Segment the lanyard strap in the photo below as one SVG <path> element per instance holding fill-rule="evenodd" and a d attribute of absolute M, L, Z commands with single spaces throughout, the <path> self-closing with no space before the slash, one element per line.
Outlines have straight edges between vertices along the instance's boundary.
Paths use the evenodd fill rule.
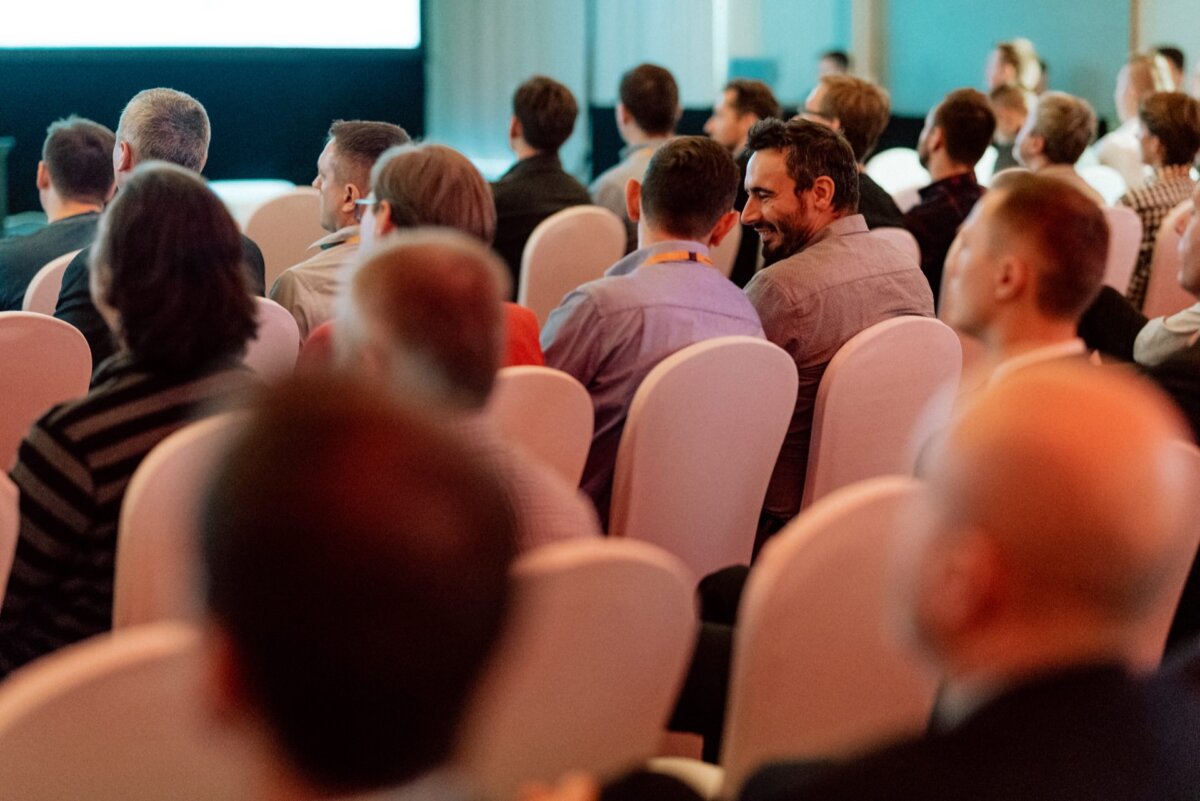
<path fill-rule="evenodd" d="M 685 262 L 690 261 L 712 266 L 713 262 L 708 256 L 702 253 L 691 251 L 683 250 L 658 254 L 647 259 L 643 264 L 646 265 L 651 265 L 669 262 Z"/>

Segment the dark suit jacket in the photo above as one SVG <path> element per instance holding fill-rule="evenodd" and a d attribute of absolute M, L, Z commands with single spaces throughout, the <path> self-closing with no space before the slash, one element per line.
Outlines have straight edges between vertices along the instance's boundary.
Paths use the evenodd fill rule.
<path fill-rule="evenodd" d="M 864 172 L 859 172 L 859 201 L 858 212 L 863 215 L 870 229 L 885 227 L 904 227 L 904 218 L 893 198 L 868 175 Z"/>
<path fill-rule="evenodd" d="M 50 261 L 69 252 L 86 247 L 93 241 L 99 214 L 94 211 L 65 218 L 26 235 L 6 238 L 0 241 L 0 311 L 18 311 L 22 308 L 24 297 L 30 283 L 39 270 Z"/>
<path fill-rule="evenodd" d="M 806 801 L 810 799 L 870 799 L 1006 801 L 1168 801 L 1200 798 L 1200 697 L 1180 681 L 1165 676 L 1138 683 L 1115 666 L 1077 669 L 1015 689 L 990 702 L 954 729 L 897 745 L 848 763 L 824 769 L 810 765 L 777 764 L 757 773 L 744 788 L 741 801 Z"/>
<path fill-rule="evenodd" d="M 536 226 L 548 217 L 564 208 L 592 203 L 586 187 L 564 171 L 556 154 L 541 154 L 518 161 L 492 187 L 497 216 L 497 221 L 494 248 L 506 262 L 512 275 L 512 289 L 509 299 L 515 299 L 523 250 L 530 235 Z"/>
<path fill-rule="evenodd" d="M 88 266 L 90 246 L 83 249 L 71 262 L 66 270 L 54 316 L 73 325 L 82 332 L 91 350 L 93 370 L 115 352 L 116 347 L 112 333 L 92 301 L 90 292 Z M 244 262 L 252 291 L 261 297 L 264 293 L 265 277 L 265 263 L 260 250 L 254 242 L 243 235 L 242 240 Z"/>

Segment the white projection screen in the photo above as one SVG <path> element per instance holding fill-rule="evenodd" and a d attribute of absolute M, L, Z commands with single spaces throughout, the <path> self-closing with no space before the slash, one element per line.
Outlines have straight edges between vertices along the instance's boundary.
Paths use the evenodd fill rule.
<path fill-rule="evenodd" d="M 0 48 L 85 48 L 217 48 L 415 49 L 420 46 L 420 0 L 359 0 L 344 9 L 325 0 L 210 0 L 193 9 L 160 0 L 123 0 L 116 5 L 86 0 L 61 0 L 49 13 L 46 6 L 29 2 L 5 2 L 4 22 L 0 26 Z"/>

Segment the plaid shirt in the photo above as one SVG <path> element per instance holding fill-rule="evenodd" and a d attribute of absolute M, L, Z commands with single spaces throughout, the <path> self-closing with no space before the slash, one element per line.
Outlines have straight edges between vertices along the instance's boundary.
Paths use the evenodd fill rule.
<path fill-rule="evenodd" d="M 1190 198 L 1195 186 L 1189 174 L 1190 164 L 1158 168 L 1144 187 L 1128 191 L 1118 202 L 1136 211 L 1141 220 L 1143 233 L 1137 262 L 1126 293 L 1128 299 L 1139 311 L 1143 307 L 1149 276 L 1152 257 L 1160 226 L 1172 209 Z"/>

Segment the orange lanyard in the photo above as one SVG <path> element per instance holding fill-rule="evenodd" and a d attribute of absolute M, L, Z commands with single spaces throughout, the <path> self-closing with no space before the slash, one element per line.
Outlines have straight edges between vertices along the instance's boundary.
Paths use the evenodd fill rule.
<path fill-rule="evenodd" d="M 690 251 L 676 251 L 658 254 L 647 259 L 642 265 L 651 265 L 669 262 L 696 262 L 712 266 L 714 262 L 706 255 L 698 252 Z"/>

